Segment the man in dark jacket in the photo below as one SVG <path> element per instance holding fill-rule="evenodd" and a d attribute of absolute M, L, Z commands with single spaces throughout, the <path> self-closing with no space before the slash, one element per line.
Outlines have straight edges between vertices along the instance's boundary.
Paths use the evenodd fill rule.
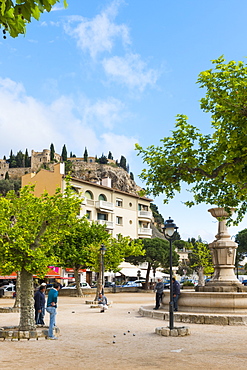
<path fill-rule="evenodd" d="M 177 280 L 176 282 L 176 280 L 174 276 L 172 279 L 173 285 L 173 297 L 174 311 L 178 311 L 178 301 L 180 293 L 180 285 Z"/>
<path fill-rule="evenodd" d="M 35 293 L 34 298 L 35 304 L 34 302 L 35 312 L 35 321 L 36 325 L 45 325 L 44 321 L 45 303 L 45 294 L 46 286 L 42 285 L 41 285 L 37 291 Z"/>
<path fill-rule="evenodd" d="M 156 307 L 155 305 L 154 310 L 158 310 L 159 309 L 162 298 L 164 287 L 164 282 L 163 284 L 162 279 L 158 279 L 158 281 L 155 286 L 154 290 L 156 293 Z"/>

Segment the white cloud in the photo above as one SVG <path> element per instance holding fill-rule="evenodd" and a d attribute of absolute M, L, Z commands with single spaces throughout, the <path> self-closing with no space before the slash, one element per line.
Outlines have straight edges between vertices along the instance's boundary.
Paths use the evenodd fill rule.
<path fill-rule="evenodd" d="M 125 107 L 122 102 L 114 98 L 111 97 L 106 100 L 97 100 L 95 103 L 91 102 L 87 99 L 82 100 L 80 105 L 80 109 L 83 114 L 85 123 L 95 126 L 102 126 L 102 123 L 105 128 L 112 129 L 116 123 L 120 121 L 125 115 L 124 111 Z"/>
<path fill-rule="evenodd" d="M 133 137 L 128 137 L 124 135 L 119 135 L 112 133 L 107 133 L 100 135 L 103 140 L 104 153 L 107 154 L 110 149 L 115 159 L 120 158 L 121 155 L 123 155 L 128 159 L 134 151 L 135 144 L 137 141 L 137 139 Z"/>
<path fill-rule="evenodd" d="M 54 143 L 56 152 L 60 153 L 64 143 L 69 153 L 71 151 L 78 156 L 82 156 L 85 146 L 87 147 L 90 155 L 101 155 L 102 152 L 108 152 L 109 150 L 117 155 L 124 154 L 128 155 L 133 149 L 135 140 L 126 136 L 117 135 L 110 132 L 104 133 L 104 127 L 113 127 L 120 117 L 124 117 L 124 107 L 120 101 L 110 98 L 106 101 L 101 100 L 95 103 L 91 102 L 86 98 L 76 101 L 71 97 L 65 96 L 61 96 L 49 104 L 45 104 L 38 100 L 32 97 L 27 95 L 23 85 L 12 80 L 0 78 L 0 99 L 1 103 L 0 118 L 0 126 L 1 136 L 0 141 L 1 153 L 1 157 L 9 155 L 11 148 L 15 154 L 19 150 L 25 151 L 26 148 L 38 151 L 49 147 L 51 143 Z"/>
<path fill-rule="evenodd" d="M 91 20 L 78 16 L 74 17 L 70 17 L 69 24 L 65 24 L 65 31 L 77 40 L 77 44 L 80 49 L 84 51 L 89 51 L 91 57 L 95 59 L 97 55 L 105 51 L 110 53 L 113 48 L 115 40 L 119 38 L 122 40 L 123 44 L 130 44 L 129 35 L 129 31 L 127 26 L 123 24 L 119 25 L 114 22 L 118 12 L 118 8 L 122 1 L 113 1 L 109 7 L 101 13 L 97 15 Z M 71 27 L 74 22 L 78 22 L 78 25 L 74 28 Z"/>
<path fill-rule="evenodd" d="M 108 59 L 104 59 L 102 63 L 105 71 L 107 75 L 115 81 L 128 86 L 130 88 L 136 88 L 143 91 L 147 85 L 155 85 L 159 74 L 157 70 L 152 69 L 148 69 L 146 63 L 142 61 L 140 55 L 136 54 L 127 54 L 124 58 L 116 56 Z"/>

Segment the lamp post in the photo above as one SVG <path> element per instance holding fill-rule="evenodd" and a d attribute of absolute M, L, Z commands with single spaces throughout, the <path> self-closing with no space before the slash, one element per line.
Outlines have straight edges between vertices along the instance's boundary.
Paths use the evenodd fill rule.
<path fill-rule="evenodd" d="M 101 246 L 99 250 L 100 250 L 100 269 L 101 281 L 102 289 L 101 289 L 103 296 L 104 294 L 104 256 L 106 249 L 105 245 L 103 244 L 101 244 Z"/>
<path fill-rule="evenodd" d="M 165 238 L 169 241 L 170 249 L 169 248 L 170 266 L 170 293 L 169 312 L 169 327 L 171 331 L 174 327 L 174 319 L 173 314 L 174 310 L 173 301 L 173 292 L 172 273 L 172 242 L 174 239 L 175 234 L 178 228 L 171 218 L 169 216 L 169 219 L 165 221 L 164 227 L 163 230 Z"/>

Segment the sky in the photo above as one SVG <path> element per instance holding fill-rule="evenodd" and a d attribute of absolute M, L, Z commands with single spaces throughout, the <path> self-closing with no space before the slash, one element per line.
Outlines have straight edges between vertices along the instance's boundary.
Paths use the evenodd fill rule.
<path fill-rule="evenodd" d="M 15 154 L 20 150 L 25 151 L 49 149 L 52 142 L 55 147 L 55 151 L 60 154 L 65 143 L 68 152 L 82 157 L 86 146 L 89 156 L 112 153 L 115 160 L 125 156 L 138 185 L 145 187 L 138 176 L 145 167 L 134 148 L 136 142 L 145 148 L 150 145 L 159 145 L 162 138 L 169 135 L 174 126 L 177 113 L 188 115 L 190 123 L 196 126 L 204 133 L 210 132 L 210 116 L 200 110 L 199 100 L 203 97 L 204 92 L 196 83 L 199 72 L 210 69 L 212 60 L 224 55 L 227 60 L 246 61 L 247 51 L 247 24 L 246 20 L 247 4 L 246 0 L 141 0 L 68 0 L 69 7 L 64 9 L 62 3 L 55 6 L 51 12 L 42 14 L 40 21 L 33 20 L 27 27 L 26 35 L 14 38 L 0 39 L 0 158 L 8 157 L 11 149 Z M 164 205 L 162 195 L 153 199 L 164 219 L 173 218 L 183 239 L 201 236 L 204 241 L 212 242 L 217 231 L 217 223 L 207 210 L 213 206 L 204 204 L 188 209 L 183 203 L 189 196 L 185 188 L 168 205 Z M 246 218 L 239 226 L 228 228 L 232 237 L 246 227 Z"/>

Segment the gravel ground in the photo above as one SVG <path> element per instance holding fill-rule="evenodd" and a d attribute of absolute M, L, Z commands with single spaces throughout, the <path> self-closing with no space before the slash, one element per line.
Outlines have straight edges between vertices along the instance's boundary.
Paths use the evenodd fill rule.
<path fill-rule="evenodd" d="M 247 370 L 247 351 L 244 344 L 247 334 L 247 326 L 221 326 L 189 324 L 191 335 L 186 337 L 162 337 L 153 333 L 157 326 L 168 326 L 167 322 L 139 316 L 138 311 L 140 306 L 154 307 L 154 295 L 150 293 L 120 293 L 118 294 L 107 294 L 108 300 L 113 301 L 113 305 L 104 313 L 99 313 L 99 308 L 91 308 L 84 301 L 92 298 L 59 297 L 57 324 L 62 332 L 57 341 L 40 340 L 20 341 L 0 341 L 0 370 L 6 369 L 61 370 L 73 369 L 106 370 L 172 369 L 187 370 L 196 368 L 202 370 L 225 370 L 229 367 L 233 367 L 239 370 Z M 10 314 L 0 314 L 0 325 L 18 325 L 19 314 L 12 313 Z M 0 307 L 11 306 L 14 301 L 10 299 L 0 299 Z M 45 320 L 47 324 L 49 319 L 47 313 Z"/>

